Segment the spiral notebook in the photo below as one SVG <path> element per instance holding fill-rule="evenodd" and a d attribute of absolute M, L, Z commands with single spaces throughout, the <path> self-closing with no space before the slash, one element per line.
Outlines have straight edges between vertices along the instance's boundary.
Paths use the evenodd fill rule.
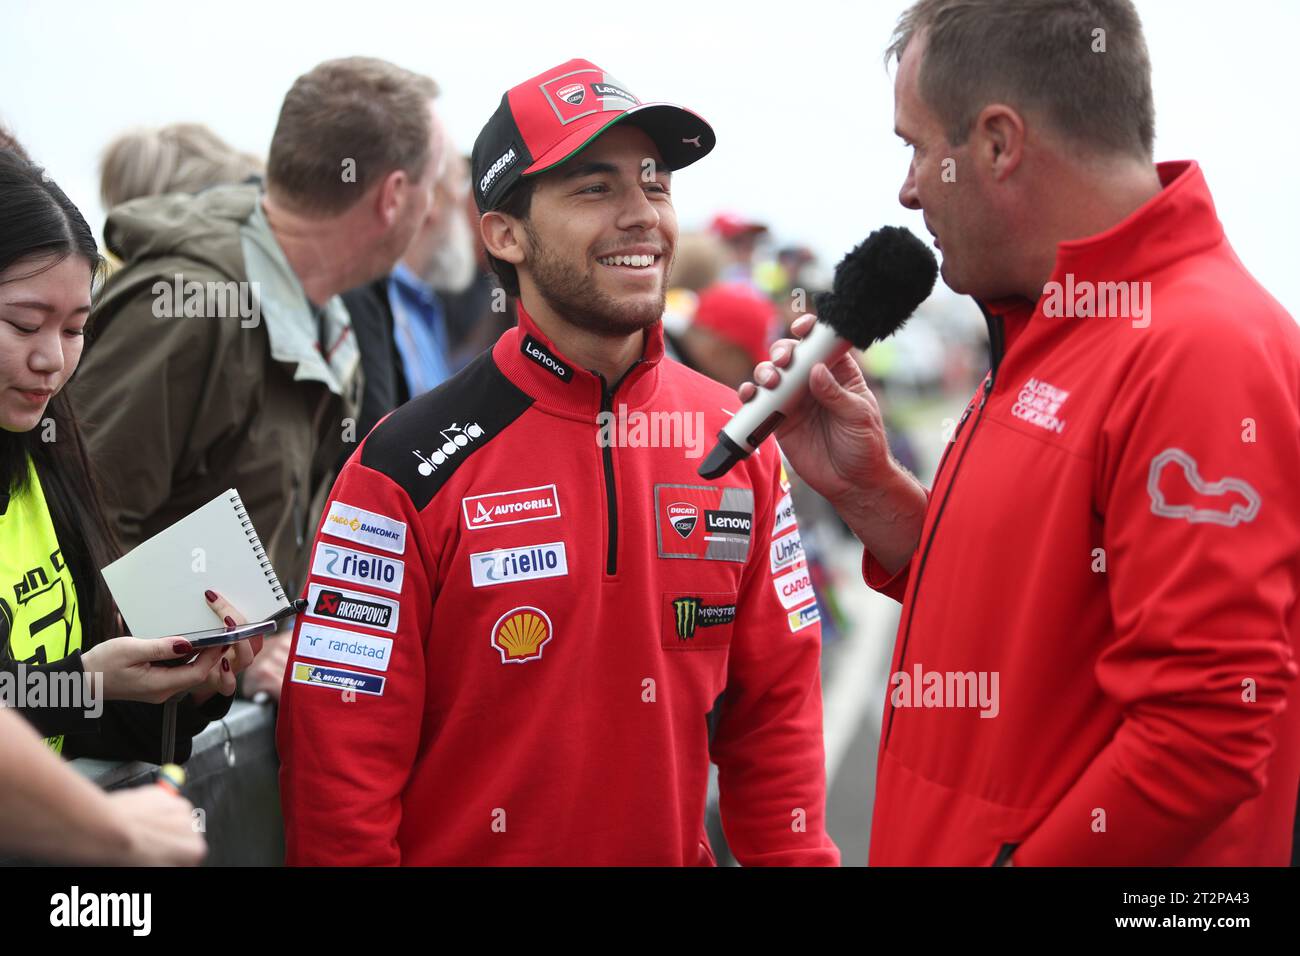
<path fill-rule="evenodd" d="M 288 601 L 237 490 L 231 489 L 146 541 L 102 570 L 103 576 L 129 628 L 134 636 L 151 638 L 204 630 L 222 626 L 205 601 L 204 590 L 213 590 L 229 600 L 251 622 L 263 620 L 288 606 Z"/>

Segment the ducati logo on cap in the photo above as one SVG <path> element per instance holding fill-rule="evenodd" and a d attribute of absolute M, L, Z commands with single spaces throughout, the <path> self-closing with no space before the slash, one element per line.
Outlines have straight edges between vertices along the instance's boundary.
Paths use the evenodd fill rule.
<path fill-rule="evenodd" d="M 585 97 L 586 88 L 579 82 L 562 87 L 556 91 L 556 95 L 571 105 L 580 105 Z"/>
<path fill-rule="evenodd" d="M 593 67 L 575 70 L 546 80 L 538 85 L 562 127 L 580 119 L 604 112 L 621 112 L 640 104 L 634 96 L 612 80 L 608 75 Z M 592 95 L 589 99 L 586 95 L 589 89 Z"/>

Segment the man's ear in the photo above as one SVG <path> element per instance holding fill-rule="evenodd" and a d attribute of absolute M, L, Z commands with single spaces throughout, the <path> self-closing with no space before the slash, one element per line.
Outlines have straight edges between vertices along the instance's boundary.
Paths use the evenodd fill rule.
<path fill-rule="evenodd" d="M 513 265 L 519 265 L 524 262 L 527 250 L 524 244 L 522 223 L 514 218 L 498 211 L 488 211 L 482 215 L 479 226 L 480 234 L 487 252 L 496 258 Z"/>
<path fill-rule="evenodd" d="M 395 169 L 389 173 L 378 183 L 374 203 L 375 212 L 385 228 L 391 228 L 399 216 L 406 193 L 413 185 L 406 171 L 402 169 Z"/>
<path fill-rule="evenodd" d="M 977 160 L 989 169 L 994 181 L 1002 181 L 1018 167 L 1023 158 L 1026 139 L 1026 129 L 1024 120 L 1018 111 L 1004 104 L 990 104 L 981 111 L 974 123 L 971 135 L 977 148 Z"/>

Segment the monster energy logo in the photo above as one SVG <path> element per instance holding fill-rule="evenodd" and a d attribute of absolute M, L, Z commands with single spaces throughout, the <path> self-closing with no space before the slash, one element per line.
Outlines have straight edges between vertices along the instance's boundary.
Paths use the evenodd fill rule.
<path fill-rule="evenodd" d="M 735 621 L 736 605 L 706 605 L 697 597 L 686 597 L 673 600 L 677 636 L 682 639 L 689 639 L 693 637 L 697 627 L 707 627 L 727 624 Z"/>

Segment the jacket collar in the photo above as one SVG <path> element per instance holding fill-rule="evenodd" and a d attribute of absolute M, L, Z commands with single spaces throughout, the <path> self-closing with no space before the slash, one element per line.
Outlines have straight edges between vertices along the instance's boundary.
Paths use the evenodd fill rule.
<path fill-rule="evenodd" d="M 657 389 L 660 363 L 664 356 L 663 326 L 661 320 L 644 330 L 643 356 L 616 382 L 605 383 L 600 375 L 582 367 L 565 356 L 543 332 L 519 301 L 517 305 L 518 323 L 499 338 L 493 349 L 494 362 L 511 382 L 531 396 L 537 405 L 566 416 L 594 421 L 599 411 L 616 409 L 621 403 L 631 408 L 647 404 Z M 607 399 L 605 393 L 607 387 L 614 391 Z"/>
<path fill-rule="evenodd" d="M 1175 161 L 1155 164 L 1162 190 L 1115 226 L 1092 236 L 1060 243 L 1051 280 L 1064 288 L 1082 281 L 1126 282 L 1140 281 L 1179 260 L 1214 247 L 1224 240 L 1224 233 L 1200 165 L 1194 161 Z M 1042 319 L 1042 296 L 1035 304 L 1018 297 L 978 302 L 987 315 L 1004 319 L 1008 348 L 1031 319 Z"/>
<path fill-rule="evenodd" d="M 320 382 L 347 401 L 355 401 L 359 381 L 360 356 L 348 313 L 340 296 L 334 296 L 321 307 L 329 352 L 322 354 L 316 318 L 299 279 L 293 271 L 271 229 L 259 199 L 254 205 L 249 218 L 239 227 L 247 278 L 258 292 L 261 315 L 266 324 L 272 358 L 296 368 L 294 381 L 312 380 Z"/>

